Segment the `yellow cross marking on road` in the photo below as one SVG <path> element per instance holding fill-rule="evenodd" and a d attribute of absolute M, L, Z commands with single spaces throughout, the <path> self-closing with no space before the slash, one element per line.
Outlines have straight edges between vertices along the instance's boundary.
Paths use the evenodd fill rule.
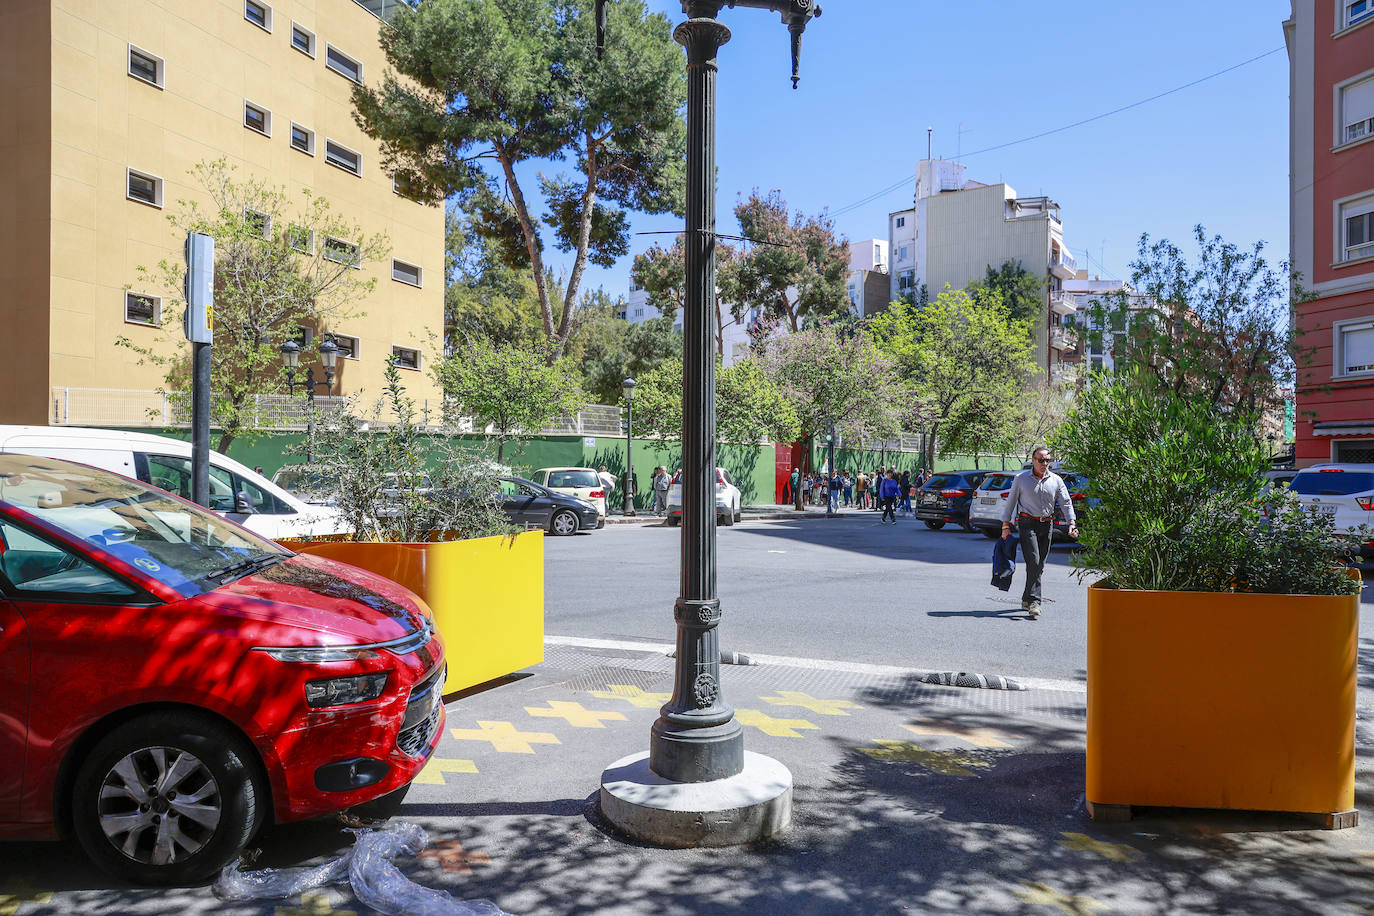
<path fill-rule="evenodd" d="M 357 916 L 356 911 L 335 909 L 331 905 L 328 894 L 304 893 L 301 896 L 301 907 L 274 907 L 274 916 Z"/>
<path fill-rule="evenodd" d="M 474 762 L 469 760 L 442 758 L 436 756 L 431 758 L 418 776 L 414 779 L 414 783 L 424 785 L 446 785 L 444 774 L 451 773 L 457 773 L 476 774 L 478 770 Z"/>
<path fill-rule="evenodd" d="M 1084 833 L 1062 832 L 1062 836 L 1067 838 L 1056 842 L 1069 849 L 1094 853 L 1116 862 L 1130 862 L 1141 855 L 1139 851 L 1128 845 L 1111 843 L 1097 840 Z"/>
<path fill-rule="evenodd" d="M 496 751 L 510 753 L 535 754 L 532 744 L 560 744 L 559 738 L 549 733 L 533 732 L 519 732 L 511 722 L 491 722 L 478 720 L 479 729 L 451 729 L 451 735 L 458 740 L 490 741 Z"/>
<path fill-rule="evenodd" d="M 918 735 L 954 737 L 976 746 L 985 748 L 994 747 L 1009 748 L 1014 746 L 1000 738 L 999 733 L 987 728 L 968 727 L 942 720 L 924 720 L 930 724 L 904 723 L 902 727 Z"/>
<path fill-rule="evenodd" d="M 1054 907 L 1071 916 L 1085 916 L 1096 910 L 1104 910 L 1109 909 L 1103 904 L 1086 896 L 1068 895 L 1053 889 L 1041 882 L 1023 882 L 1024 891 L 1014 891 L 1013 895 L 1024 902 L 1033 905 Z"/>
<path fill-rule="evenodd" d="M 621 699 L 638 708 L 659 708 L 672 698 L 670 693 L 647 693 L 637 686 L 611 684 L 606 691 L 594 690 L 590 692 L 592 696 L 603 699 Z"/>
<path fill-rule="evenodd" d="M 525 707 L 526 712 L 535 717 L 558 718 L 566 719 L 571 726 L 583 728 L 606 728 L 601 720 L 625 721 L 626 717 L 620 712 L 588 710 L 576 701 L 548 701 L 549 708 Z"/>
<path fill-rule="evenodd" d="M 0 916 L 14 916 L 22 905 L 29 903 L 47 904 L 51 901 L 52 893 L 45 891 L 36 891 L 26 879 L 21 878 L 0 889 Z"/>
<path fill-rule="evenodd" d="M 858 709 L 863 708 L 858 704 L 845 700 L 826 700 L 815 698 L 804 692 L 784 691 L 778 691 L 778 696 L 768 697 L 760 697 L 763 701 L 776 706 L 799 706 L 817 714 L 831 716 L 849 716 L 845 709 Z"/>
<path fill-rule="evenodd" d="M 988 763 L 958 752 L 943 752 L 927 750 L 911 742 L 878 739 L 874 742 L 883 746 L 879 748 L 858 748 L 864 753 L 876 760 L 892 762 L 914 762 L 926 768 L 945 775 L 964 776 L 971 776 L 975 774 L 965 767 L 971 766 L 987 768 Z"/>
<path fill-rule="evenodd" d="M 818 730 L 818 726 L 805 720 L 795 719 L 776 719 L 761 711 L 750 709 L 736 709 L 735 719 L 741 724 L 756 727 L 768 735 L 776 737 L 788 737 L 797 738 L 802 737 L 795 729 Z"/>

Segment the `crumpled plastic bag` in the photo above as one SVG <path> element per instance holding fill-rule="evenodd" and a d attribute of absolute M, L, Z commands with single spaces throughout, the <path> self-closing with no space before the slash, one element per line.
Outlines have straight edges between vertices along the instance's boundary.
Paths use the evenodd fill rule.
<path fill-rule="evenodd" d="M 395 822 L 380 830 L 353 829 L 357 840 L 353 848 L 318 866 L 289 868 L 266 868 L 245 872 L 237 861 L 224 868 L 212 888 L 217 897 L 228 900 L 285 899 L 323 886 L 349 883 L 360 903 L 388 916 L 511 916 L 490 900 L 459 901 L 446 892 L 420 886 L 411 881 L 396 868 L 393 861 L 400 853 L 417 854 L 429 844 L 427 834 L 420 826 L 406 822 Z"/>

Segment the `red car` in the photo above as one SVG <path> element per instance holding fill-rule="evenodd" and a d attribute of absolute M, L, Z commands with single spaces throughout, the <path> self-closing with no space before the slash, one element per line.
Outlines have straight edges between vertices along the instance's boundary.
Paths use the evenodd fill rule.
<path fill-rule="evenodd" d="M 393 582 L 344 564 L 296 554 L 189 502 L 117 474 L 58 460 L 0 453 L 0 838 L 48 839 L 74 835 L 97 865 L 142 884 L 201 881 L 235 858 L 264 824 L 299 820 L 345 809 L 403 789 L 417 775 L 442 735 L 445 652 L 423 601 Z"/>

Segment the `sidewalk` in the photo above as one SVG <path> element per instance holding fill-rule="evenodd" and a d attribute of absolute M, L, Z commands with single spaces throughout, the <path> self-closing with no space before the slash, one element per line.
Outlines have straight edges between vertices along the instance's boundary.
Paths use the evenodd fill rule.
<path fill-rule="evenodd" d="M 1205 811 L 1143 811 L 1129 824 L 1095 824 L 1086 817 L 1082 796 L 1085 693 L 1077 682 L 1027 681 L 1023 692 L 942 687 L 921 683 L 920 672 L 815 660 L 760 658 L 755 666 L 722 665 L 723 691 L 745 729 L 746 747 L 786 764 L 794 778 L 794 823 L 783 835 L 747 848 L 666 851 L 619 838 L 599 817 L 596 802 L 601 770 L 619 757 L 648 748 L 650 726 L 672 689 L 672 662 L 660 646 L 549 637 L 544 663 L 498 686 L 450 699 L 446 735 L 399 814 L 430 831 L 430 849 L 397 863 L 412 880 L 464 899 L 490 897 L 512 914 L 619 914 L 1128 913 L 1359 913 L 1374 899 L 1374 842 L 1369 688 L 1359 694 L 1357 801 L 1364 823 L 1347 831 L 1323 831 L 1294 816 Z M 305 916 L 364 912 L 345 885 L 289 901 L 225 905 L 204 888 L 159 890 L 116 888 L 68 845 L 12 844 L 0 874 L 0 914 L 211 913 Z M 335 823 L 323 822 L 279 828 L 268 835 L 259 865 L 297 865 L 335 854 L 352 841 Z"/>
<path fill-rule="evenodd" d="M 741 521 L 765 521 L 828 518 L 825 507 L 808 505 L 800 512 L 789 505 L 771 504 L 762 505 L 744 505 L 741 510 Z M 625 517 L 617 509 L 615 514 L 606 516 L 606 525 L 641 525 L 666 524 L 663 517 L 653 515 L 650 510 L 637 510 L 639 514 L 632 517 Z M 841 506 L 836 516 L 862 515 L 870 512 L 876 518 L 881 514 L 876 511 Z"/>

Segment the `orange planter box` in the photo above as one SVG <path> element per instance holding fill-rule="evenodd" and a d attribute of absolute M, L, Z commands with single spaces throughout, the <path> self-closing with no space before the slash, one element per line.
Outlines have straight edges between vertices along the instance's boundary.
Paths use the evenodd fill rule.
<path fill-rule="evenodd" d="M 1086 798 L 1091 806 L 1167 806 L 1298 812 L 1325 815 L 1333 826 L 1353 824 L 1359 595 L 1313 596 L 1115 590 L 1092 585 L 1088 596 Z"/>
<path fill-rule="evenodd" d="M 452 693 L 543 662 L 544 626 L 544 559 L 542 531 L 532 531 L 513 536 L 423 543 L 283 542 L 291 549 L 354 565 L 397 582 L 426 600 L 446 648 L 448 671 L 444 693 Z"/>

